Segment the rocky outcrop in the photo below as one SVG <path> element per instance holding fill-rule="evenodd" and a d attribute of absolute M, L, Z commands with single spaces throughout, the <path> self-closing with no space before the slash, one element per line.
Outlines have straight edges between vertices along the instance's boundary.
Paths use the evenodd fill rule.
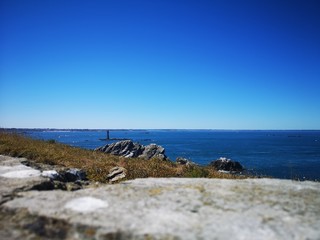
<path fill-rule="evenodd" d="M 119 141 L 111 144 L 107 144 L 94 150 L 99 151 L 101 151 L 109 154 L 126 157 L 133 157 L 131 158 L 137 157 L 142 154 L 143 150 L 143 146 L 130 140 L 122 140 L 124 141 Z"/>
<path fill-rule="evenodd" d="M 121 167 L 115 167 L 111 169 L 110 168 L 109 174 L 107 176 L 107 180 L 111 183 L 118 181 L 126 177 L 127 170 L 125 168 Z"/>
<path fill-rule="evenodd" d="M 57 177 L 55 178 L 59 179 L 64 182 L 71 182 L 80 181 L 84 181 L 88 180 L 86 174 L 83 170 L 75 168 L 70 168 L 72 169 L 67 169 L 69 170 L 59 172 Z"/>
<path fill-rule="evenodd" d="M 48 169 L 48 167 L 43 164 L 36 164 L 23 158 L 16 158 L 0 155 L 0 191 L 2 194 L 0 197 L 0 202 L 4 202 L 8 199 L 12 198 L 18 193 L 22 191 L 35 190 L 41 191 L 58 189 L 71 191 L 78 190 L 89 184 L 84 171 L 79 169 L 73 168 L 67 169 L 69 168 L 62 169 L 61 167 L 57 167 L 58 171 L 53 169 Z"/>
<path fill-rule="evenodd" d="M 141 155 L 138 157 L 148 159 L 154 158 L 158 158 L 162 160 L 166 160 L 167 158 L 167 156 L 165 154 L 165 149 L 161 146 L 159 146 L 155 144 L 152 144 L 145 146 L 143 151 Z"/>
<path fill-rule="evenodd" d="M 210 166 L 214 167 L 216 170 L 221 171 L 238 172 L 240 172 L 244 170 L 243 166 L 238 162 L 237 161 L 233 161 L 230 159 L 224 158 L 226 157 L 222 157 L 210 163 Z"/>
<path fill-rule="evenodd" d="M 197 164 L 188 159 L 181 157 L 177 157 L 176 159 L 176 163 L 180 165 L 191 166 L 196 166 Z"/>
<path fill-rule="evenodd" d="M 138 157 L 143 158 L 148 160 L 152 158 L 159 158 L 163 160 L 167 160 L 168 159 L 166 155 L 165 154 L 165 150 L 164 148 L 160 146 L 155 144 L 151 144 L 146 146 L 140 144 L 132 141 L 133 140 L 125 140 L 103 146 L 96 149 L 95 150 L 118 156 L 122 156 L 128 158 L 134 158 Z"/>
<path fill-rule="evenodd" d="M 21 161 L 26 159 L 13 158 L 9 157 L 0 155 L 0 204 L 14 198 L 16 194 L 20 191 L 26 191 L 31 189 L 35 186 L 43 184 L 46 184 L 51 181 L 47 178 L 41 177 L 41 171 L 21 164 Z"/>

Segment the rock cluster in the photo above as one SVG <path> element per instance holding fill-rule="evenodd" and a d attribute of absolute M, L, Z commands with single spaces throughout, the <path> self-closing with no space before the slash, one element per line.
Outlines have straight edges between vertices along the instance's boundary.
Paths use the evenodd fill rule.
<path fill-rule="evenodd" d="M 168 159 L 166 155 L 165 154 L 165 149 L 161 146 L 154 144 L 152 144 L 145 146 L 131 140 L 122 140 L 124 141 L 114 142 L 116 143 L 107 144 L 104 146 L 94 149 L 97 151 L 101 151 L 110 154 L 118 156 L 122 156 L 128 158 L 137 158 L 135 157 L 143 158 L 147 160 L 151 159 L 152 158 L 158 158 L 163 160 L 167 160 Z"/>
<path fill-rule="evenodd" d="M 243 171 L 244 168 L 243 167 L 240 163 L 236 161 L 232 161 L 231 159 L 228 159 L 224 157 L 222 157 L 210 163 L 210 166 L 214 167 L 216 170 L 225 171 L 235 172 L 239 172 Z"/>
<path fill-rule="evenodd" d="M 176 159 L 176 163 L 181 165 L 190 166 L 196 166 L 197 164 L 188 159 L 181 157 L 177 157 Z"/>

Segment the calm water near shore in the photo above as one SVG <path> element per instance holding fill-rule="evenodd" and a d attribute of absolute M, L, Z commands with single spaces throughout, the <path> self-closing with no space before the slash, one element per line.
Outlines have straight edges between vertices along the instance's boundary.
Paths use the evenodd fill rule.
<path fill-rule="evenodd" d="M 155 143 L 162 146 L 166 149 L 166 154 L 173 162 L 178 156 L 187 158 L 201 165 L 205 165 L 214 160 L 221 157 L 226 157 L 239 162 L 247 169 L 251 172 L 258 175 L 266 175 L 278 178 L 309 180 L 320 180 L 320 131 L 241 131 L 199 130 L 110 130 L 110 138 L 129 139 L 140 143 L 144 145 Z M 34 138 L 47 140 L 54 139 L 59 142 L 83 148 L 92 149 L 117 140 L 104 141 L 99 139 L 106 139 L 106 130 L 22 130 L 26 135 Z"/>

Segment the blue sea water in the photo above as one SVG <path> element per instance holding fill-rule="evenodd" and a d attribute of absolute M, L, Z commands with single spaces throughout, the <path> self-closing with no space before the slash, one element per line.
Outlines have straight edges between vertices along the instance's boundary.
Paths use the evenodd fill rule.
<path fill-rule="evenodd" d="M 271 176 L 276 178 L 308 180 L 320 180 L 320 131 L 250 131 L 190 130 L 112 130 L 110 133 L 110 138 L 122 138 L 131 139 L 144 145 L 155 143 L 162 146 L 166 149 L 166 155 L 173 161 L 178 157 L 185 157 L 201 165 L 206 165 L 212 161 L 221 157 L 226 157 L 239 162 L 252 173 L 261 176 Z M 25 130 L 24 133 L 33 138 L 48 140 L 53 139 L 59 142 L 83 148 L 92 149 L 113 142 L 100 140 L 106 137 L 106 130 Z"/>

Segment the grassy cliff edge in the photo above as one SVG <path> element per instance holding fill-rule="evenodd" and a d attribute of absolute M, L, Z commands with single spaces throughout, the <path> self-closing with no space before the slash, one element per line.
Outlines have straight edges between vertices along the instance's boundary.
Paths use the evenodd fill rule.
<path fill-rule="evenodd" d="M 83 149 L 66 145 L 52 141 L 35 140 L 21 135 L 4 132 L 0 132 L 0 154 L 15 157 L 23 157 L 36 162 L 46 164 L 83 169 L 87 173 L 89 180 L 102 182 L 106 182 L 106 177 L 110 169 L 116 166 L 120 166 L 127 169 L 127 174 L 126 179 L 144 178 L 151 177 L 195 177 L 218 178 L 245 178 L 242 176 L 236 176 L 231 174 L 221 173 L 210 167 L 198 166 L 187 166 L 181 165 L 168 161 L 163 161 L 159 159 L 154 159 L 146 160 L 138 158 L 130 159 L 111 155 L 96 151 Z"/>

